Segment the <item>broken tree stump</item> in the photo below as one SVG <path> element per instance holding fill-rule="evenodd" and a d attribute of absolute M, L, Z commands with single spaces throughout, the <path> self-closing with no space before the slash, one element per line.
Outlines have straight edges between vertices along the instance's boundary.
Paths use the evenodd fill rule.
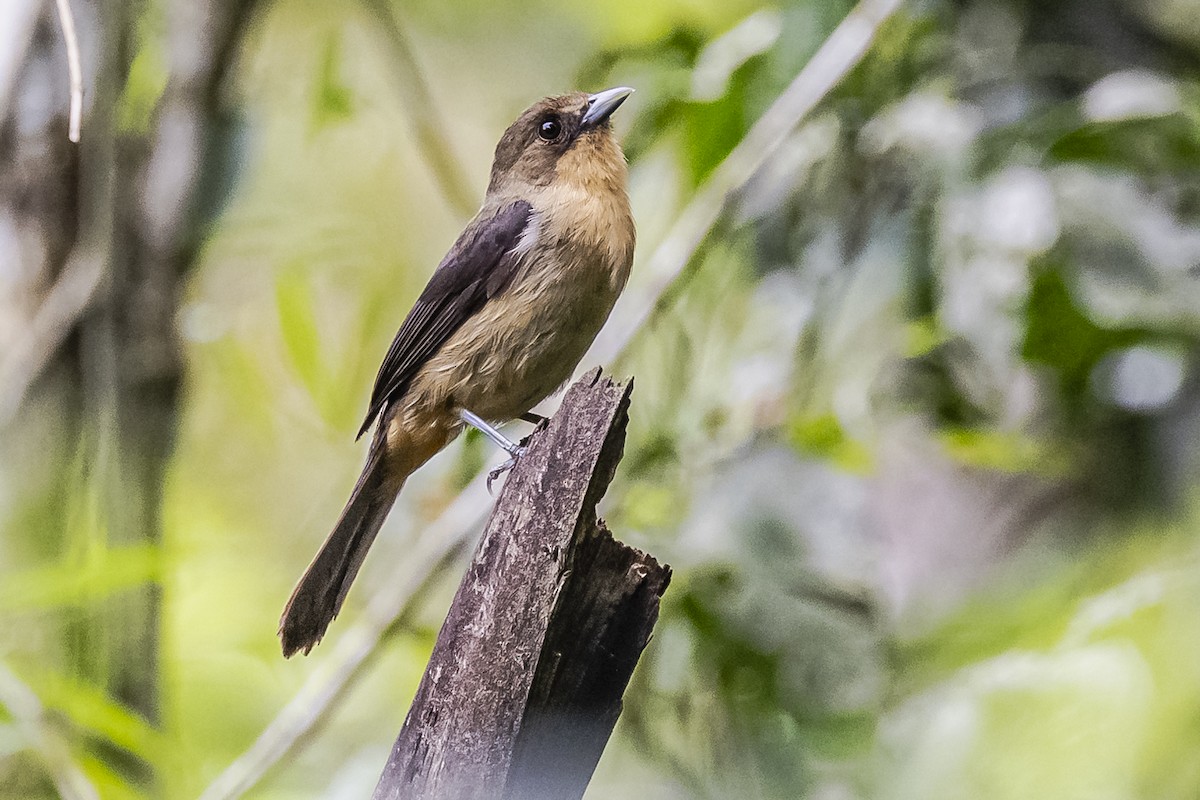
<path fill-rule="evenodd" d="M 581 798 L 620 713 L 624 689 L 657 621 L 659 600 L 670 579 L 670 567 L 613 539 L 595 512 L 622 456 L 631 383 L 621 386 L 601 376 L 597 368 L 573 385 L 549 425 L 532 436 L 526 453 L 510 473 L 442 627 L 420 686 L 374 793 L 375 800 Z"/>

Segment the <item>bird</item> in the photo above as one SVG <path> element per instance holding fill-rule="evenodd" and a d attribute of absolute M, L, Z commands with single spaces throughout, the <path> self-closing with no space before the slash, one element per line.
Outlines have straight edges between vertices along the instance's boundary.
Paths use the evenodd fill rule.
<path fill-rule="evenodd" d="M 609 118 L 634 90 L 618 87 L 592 94 L 577 92 L 544 98 L 526 109 L 505 131 L 497 145 L 482 206 L 451 247 L 404 319 L 379 368 L 359 437 L 374 428 L 364 468 L 338 520 L 296 586 L 283 611 L 278 631 L 284 656 L 311 652 L 340 610 L 369 549 L 408 477 L 471 424 L 509 452 L 508 467 L 524 452 L 493 426 L 513 419 L 539 420 L 529 410 L 564 386 L 607 319 L 630 274 L 637 235 L 627 190 L 627 164 Z"/>

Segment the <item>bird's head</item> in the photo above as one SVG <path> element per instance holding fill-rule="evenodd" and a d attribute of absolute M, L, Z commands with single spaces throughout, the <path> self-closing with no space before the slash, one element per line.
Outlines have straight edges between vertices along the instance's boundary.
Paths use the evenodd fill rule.
<path fill-rule="evenodd" d="M 624 157 L 612 131 L 609 117 L 634 90 L 626 87 L 619 87 L 590 95 L 580 92 L 546 98 L 536 103 L 524 112 L 509 126 L 497 146 L 487 194 L 520 195 L 526 190 L 565 182 L 586 190 L 596 188 L 615 181 L 623 187 L 625 171 Z"/>

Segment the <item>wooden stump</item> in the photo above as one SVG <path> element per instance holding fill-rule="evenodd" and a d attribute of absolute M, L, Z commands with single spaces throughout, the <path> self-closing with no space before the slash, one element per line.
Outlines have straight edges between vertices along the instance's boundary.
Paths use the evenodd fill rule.
<path fill-rule="evenodd" d="M 376 800 L 521 798 L 581 798 L 620 712 L 622 695 L 658 616 L 659 600 L 670 579 L 670 569 L 649 556 L 614 540 L 595 512 L 622 455 L 631 383 L 621 386 L 601 377 L 597 368 L 570 388 L 555 418 L 532 438 L 526 453 L 509 476 L 453 602 L 408 715 L 374 793 Z"/>

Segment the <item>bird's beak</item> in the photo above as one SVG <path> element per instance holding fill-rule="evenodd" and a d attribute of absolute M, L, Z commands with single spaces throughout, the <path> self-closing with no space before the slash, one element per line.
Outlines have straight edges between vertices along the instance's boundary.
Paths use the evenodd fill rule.
<path fill-rule="evenodd" d="M 581 127 L 586 128 L 593 127 L 602 123 L 615 111 L 634 90 L 628 87 L 616 87 L 591 95 L 588 100 L 588 107 L 581 121 Z"/>

